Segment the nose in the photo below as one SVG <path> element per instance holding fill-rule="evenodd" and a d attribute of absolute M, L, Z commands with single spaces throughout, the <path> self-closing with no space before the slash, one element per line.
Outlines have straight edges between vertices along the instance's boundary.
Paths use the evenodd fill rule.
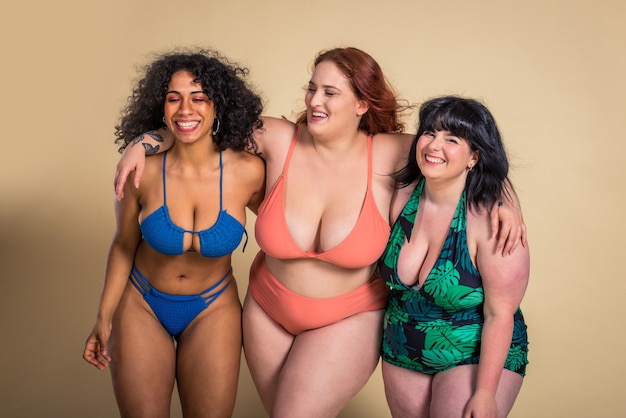
<path fill-rule="evenodd" d="M 190 101 L 188 100 L 181 100 L 178 112 L 179 113 L 184 115 L 189 114 L 192 112 L 192 105 Z"/>
<path fill-rule="evenodd" d="M 433 150 L 441 150 L 443 142 L 443 140 L 442 136 L 437 133 L 432 139 L 429 145 L 429 147 Z"/>
<path fill-rule="evenodd" d="M 310 92 L 309 93 L 309 103 L 310 107 L 314 107 L 320 105 L 321 103 L 322 92 L 318 88 L 318 90 Z"/>

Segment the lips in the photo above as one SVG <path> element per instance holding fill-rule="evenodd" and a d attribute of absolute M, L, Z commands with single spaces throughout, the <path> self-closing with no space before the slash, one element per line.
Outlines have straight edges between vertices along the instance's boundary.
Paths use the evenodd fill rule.
<path fill-rule="evenodd" d="M 319 120 L 323 119 L 328 118 L 328 114 L 318 111 L 312 111 L 311 114 L 311 119 L 314 120 Z"/>
<path fill-rule="evenodd" d="M 175 123 L 178 128 L 182 131 L 192 131 L 198 126 L 200 122 L 198 121 L 176 121 Z"/>
<path fill-rule="evenodd" d="M 430 163 L 435 164 L 442 164 L 446 161 L 444 159 L 437 157 L 429 155 L 425 155 L 425 160 Z"/>

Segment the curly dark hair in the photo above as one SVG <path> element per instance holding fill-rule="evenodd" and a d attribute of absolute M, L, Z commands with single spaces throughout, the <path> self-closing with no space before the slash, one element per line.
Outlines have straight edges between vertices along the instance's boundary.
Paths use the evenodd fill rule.
<path fill-rule="evenodd" d="M 219 121 L 219 129 L 212 139 L 219 150 L 231 149 L 238 151 L 246 150 L 256 152 L 257 146 L 253 138 L 253 130 L 262 128 L 260 117 L 263 108 L 261 98 L 253 92 L 246 80 L 250 71 L 233 63 L 216 51 L 207 49 L 192 49 L 179 52 L 172 52 L 157 55 L 155 59 L 143 68 L 144 75 L 137 83 L 128 99 L 127 105 L 122 111 L 119 125 L 115 126 L 116 143 L 120 145 L 119 150 L 120 154 L 132 140 L 143 133 L 165 127 L 163 120 L 165 99 L 169 82 L 173 74 L 182 70 L 188 71 L 196 77 L 195 81 L 202 86 L 203 91 L 214 104 L 216 117 Z"/>
<path fill-rule="evenodd" d="M 508 182 L 512 191 L 513 187 L 508 178 L 509 163 L 497 124 L 493 116 L 486 106 L 474 99 L 455 96 L 443 96 L 427 100 L 421 107 L 419 113 L 419 126 L 411 147 L 407 165 L 395 175 L 398 187 L 405 187 L 417 181 L 421 180 L 423 176 L 416 161 L 416 150 L 417 142 L 421 135 L 428 131 L 433 132 L 443 130 L 450 131 L 452 135 L 462 138 L 468 141 L 471 151 L 477 151 L 479 155 L 478 162 L 468 174 L 465 187 L 467 194 L 467 201 L 470 208 L 480 213 L 480 204 L 489 207 L 500 198 L 503 192 L 508 197 L 508 191 L 504 186 L 504 181 Z"/>

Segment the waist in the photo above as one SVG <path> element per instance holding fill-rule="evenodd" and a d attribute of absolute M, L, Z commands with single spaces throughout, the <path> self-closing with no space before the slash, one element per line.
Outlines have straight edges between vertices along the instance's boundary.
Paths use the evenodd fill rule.
<path fill-rule="evenodd" d="M 364 267 L 357 269 L 347 269 L 315 259 L 304 259 L 282 260 L 267 255 L 261 250 L 253 263 L 252 271 L 256 268 L 266 268 L 281 284 L 294 293 L 311 298 L 331 298 L 348 293 L 373 280 L 375 274 L 374 265 Z"/>
<path fill-rule="evenodd" d="M 146 245 L 141 245 L 136 254 L 134 262 L 137 268 L 149 282 L 151 286 L 165 293 L 176 295 L 189 295 L 201 292 L 219 281 L 231 268 L 231 261 L 229 256 L 215 259 L 203 257 L 197 253 L 191 252 L 178 256 L 166 256 L 153 250 Z"/>

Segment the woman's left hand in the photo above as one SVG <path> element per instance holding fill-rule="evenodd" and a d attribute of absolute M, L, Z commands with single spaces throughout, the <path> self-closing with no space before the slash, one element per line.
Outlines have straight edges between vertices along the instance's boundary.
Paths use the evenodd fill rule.
<path fill-rule="evenodd" d="M 498 412 L 496 402 L 494 397 L 488 394 L 475 393 L 470 399 L 464 410 L 463 418 L 497 418 Z"/>
<path fill-rule="evenodd" d="M 491 220 L 491 227 L 494 235 L 498 234 L 496 252 L 502 252 L 503 256 L 509 255 L 514 252 L 518 245 L 527 246 L 527 233 L 520 206 L 513 205 L 510 201 L 501 201 L 495 203 L 491 210 L 490 216 Z"/>

